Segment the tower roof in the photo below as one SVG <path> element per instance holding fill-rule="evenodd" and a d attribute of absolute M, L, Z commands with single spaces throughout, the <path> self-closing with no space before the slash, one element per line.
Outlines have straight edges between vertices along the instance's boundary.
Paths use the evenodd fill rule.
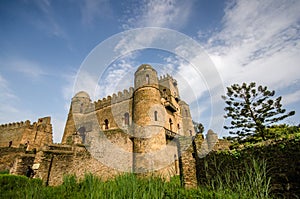
<path fill-rule="evenodd" d="M 143 64 L 139 66 L 136 72 L 143 70 L 145 70 L 149 69 L 155 71 L 155 70 L 151 65 L 147 64 Z"/>
<path fill-rule="evenodd" d="M 79 98 L 90 98 L 89 94 L 84 91 L 81 91 L 77 93 L 76 94 L 74 97 Z"/>

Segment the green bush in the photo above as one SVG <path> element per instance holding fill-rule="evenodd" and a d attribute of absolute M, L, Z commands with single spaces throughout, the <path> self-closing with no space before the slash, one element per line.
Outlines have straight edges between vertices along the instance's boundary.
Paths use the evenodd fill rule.
<path fill-rule="evenodd" d="M 0 174 L 0 190 L 1 196 L 0 198 L 37 198 L 33 195 L 37 195 L 40 190 L 41 188 L 42 190 L 42 181 L 39 179 L 30 179 L 24 176 L 19 176 L 6 174 L 2 174 L 1 176 Z"/>

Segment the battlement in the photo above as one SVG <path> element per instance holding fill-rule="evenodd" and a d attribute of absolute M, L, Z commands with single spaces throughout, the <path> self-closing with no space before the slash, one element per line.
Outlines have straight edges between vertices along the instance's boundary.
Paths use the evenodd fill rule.
<path fill-rule="evenodd" d="M 130 99 L 133 95 L 134 89 L 135 88 L 131 87 L 128 89 L 130 90 L 124 89 L 122 93 L 120 90 L 117 94 L 115 93 L 111 94 L 113 95 L 111 97 L 110 95 L 105 98 L 102 99 L 94 102 L 96 110 L 110 105 L 113 104 L 121 102 Z"/>
<path fill-rule="evenodd" d="M 166 81 L 172 82 L 174 86 L 177 86 L 177 80 L 172 77 L 171 75 L 167 74 L 166 75 L 160 76 L 158 79 L 159 84 Z"/>
<path fill-rule="evenodd" d="M 163 75 L 158 78 L 159 82 L 162 81 L 169 80 L 173 80 L 173 77 L 171 75 L 167 74 L 165 75 Z"/>
<path fill-rule="evenodd" d="M 33 122 L 31 125 L 31 122 L 29 120 L 17 122 L 2 124 L 0 126 L 0 132 L 4 131 L 4 130 L 8 131 L 6 130 L 21 128 L 33 128 L 33 127 L 38 125 L 41 124 L 52 124 L 50 123 L 51 119 L 50 117 L 43 117 L 45 118 L 40 118 L 39 117 L 38 122 Z"/>
<path fill-rule="evenodd" d="M 29 120 L 27 120 L 25 121 L 15 122 L 11 123 L 1 124 L 0 127 L 0 131 L 5 130 L 14 129 L 18 128 L 27 127 L 29 128 L 31 125 Z"/>
<path fill-rule="evenodd" d="M 46 144 L 52 143 L 52 132 L 51 117 L 42 117 L 44 118 L 40 118 L 35 122 L 31 123 L 29 120 L 11 123 L 5 124 L 0 125 L 0 146 L 3 147 L 8 147 L 6 146 L 13 147 L 23 147 L 27 142 L 27 150 L 30 150 L 34 148 L 39 148 L 41 145 Z"/>

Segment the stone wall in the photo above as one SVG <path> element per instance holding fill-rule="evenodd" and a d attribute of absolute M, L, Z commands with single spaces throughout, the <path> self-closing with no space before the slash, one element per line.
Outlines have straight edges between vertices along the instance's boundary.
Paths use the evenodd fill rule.
<path fill-rule="evenodd" d="M 20 143 L 21 144 L 25 129 L 28 129 L 30 126 L 30 121 L 28 120 L 24 122 L 11 123 L 7 124 L 2 124 L 0 127 L 0 147 L 6 147 L 8 146 L 10 141 L 12 141 L 12 147 L 19 147 Z"/>
<path fill-rule="evenodd" d="M 200 184 L 204 184 L 208 183 L 212 176 L 219 175 L 227 171 L 237 171 L 241 173 L 245 173 L 245 162 L 248 166 L 253 159 L 260 161 L 265 160 L 267 167 L 267 177 L 271 177 L 271 193 L 277 198 L 297 198 L 300 194 L 300 141 L 298 139 L 282 141 L 264 146 L 253 147 L 231 152 L 225 152 L 221 153 L 215 151 L 200 159 L 197 166 L 198 171 L 198 181 Z"/>
<path fill-rule="evenodd" d="M 21 157 L 20 156 L 25 154 L 25 150 L 24 148 L 2 147 L 0 149 L 0 171 L 3 171 L 8 170 L 8 171 L 12 168 L 17 157 Z"/>
<path fill-rule="evenodd" d="M 12 141 L 12 146 L 10 147 L 21 147 L 25 145 L 26 142 L 28 146 L 29 144 L 28 150 L 30 150 L 34 148 L 38 148 L 44 145 L 44 144 L 48 144 L 52 143 L 52 128 L 51 121 L 50 117 L 45 117 L 43 118 L 39 118 L 38 121 L 31 124 L 29 120 L 27 120 L 24 122 L 20 122 L 14 123 L 4 124 L 0 126 L 0 147 L 6 147 L 8 146 L 10 141 Z"/>

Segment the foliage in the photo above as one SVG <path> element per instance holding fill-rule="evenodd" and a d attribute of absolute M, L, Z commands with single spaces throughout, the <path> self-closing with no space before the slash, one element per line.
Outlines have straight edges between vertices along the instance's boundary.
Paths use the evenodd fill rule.
<path fill-rule="evenodd" d="M 264 140 L 268 139 L 266 128 L 275 123 L 295 114 L 294 110 L 286 114 L 285 115 L 286 110 L 282 108 L 281 97 L 274 99 L 275 91 L 269 91 L 267 87 L 259 86 L 256 89 L 256 84 L 253 82 L 248 85 L 244 82 L 242 85 L 234 84 L 227 88 L 226 96 L 221 96 L 225 101 L 226 105 L 225 109 L 226 113 L 225 118 L 231 118 L 231 126 L 224 126 L 225 129 L 230 129 L 229 133 L 238 136 L 234 137 L 239 142 L 250 141 L 246 139 L 251 139 L 251 143 L 261 139 Z"/>
<path fill-rule="evenodd" d="M 35 197 L 39 192 L 42 188 L 42 181 L 39 179 L 30 179 L 24 176 L 20 176 L 5 174 L 1 174 L 0 177 L 0 198 L 37 198 L 39 197 Z"/>
<path fill-rule="evenodd" d="M 245 189 L 246 193 L 243 193 L 242 197 L 239 197 L 239 193 L 228 187 L 213 189 L 208 186 L 201 186 L 196 189 L 186 189 L 181 186 L 179 176 L 172 177 L 169 182 L 167 182 L 160 178 L 156 177 L 140 178 L 133 174 L 127 174 L 119 176 L 113 180 L 104 181 L 90 174 L 86 174 L 84 178 L 78 182 L 75 176 L 65 176 L 63 184 L 56 187 L 49 187 L 43 186 L 40 180 L 30 179 L 23 176 L 4 175 L 0 175 L 1 189 L 0 187 L 1 198 L 79 198 L 152 198 L 226 198 L 247 198 L 250 188 Z M 247 186 L 245 183 L 245 187 L 241 187 L 241 190 Z"/>
<path fill-rule="evenodd" d="M 218 175 L 214 175 L 209 178 L 209 183 L 213 190 L 222 190 L 226 192 L 228 191 L 236 193 L 238 198 L 269 198 L 270 186 L 270 179 L 267 175 L 266 161 L 261 161 L 254 159 L 250 161 L 244 161 L 244 167 L 243 172 L 236 168 L 237 169 L 224 168 L 222 164 L 217 164 L 217 160 L 213 161 L 214 168 Z"/>
<path fill-rule="evenodd" d="M 2 170 L 1 172 L 0 170 L 0 174 L 9 174 L 9 170 Z"/>
<path fill-rule="evenodd" d="M 201 133 L 202 135 L 204 131 L 204 127 L 202 123 L 200 123 L 193 121 L 194 128 L 196 133 Z"/>

